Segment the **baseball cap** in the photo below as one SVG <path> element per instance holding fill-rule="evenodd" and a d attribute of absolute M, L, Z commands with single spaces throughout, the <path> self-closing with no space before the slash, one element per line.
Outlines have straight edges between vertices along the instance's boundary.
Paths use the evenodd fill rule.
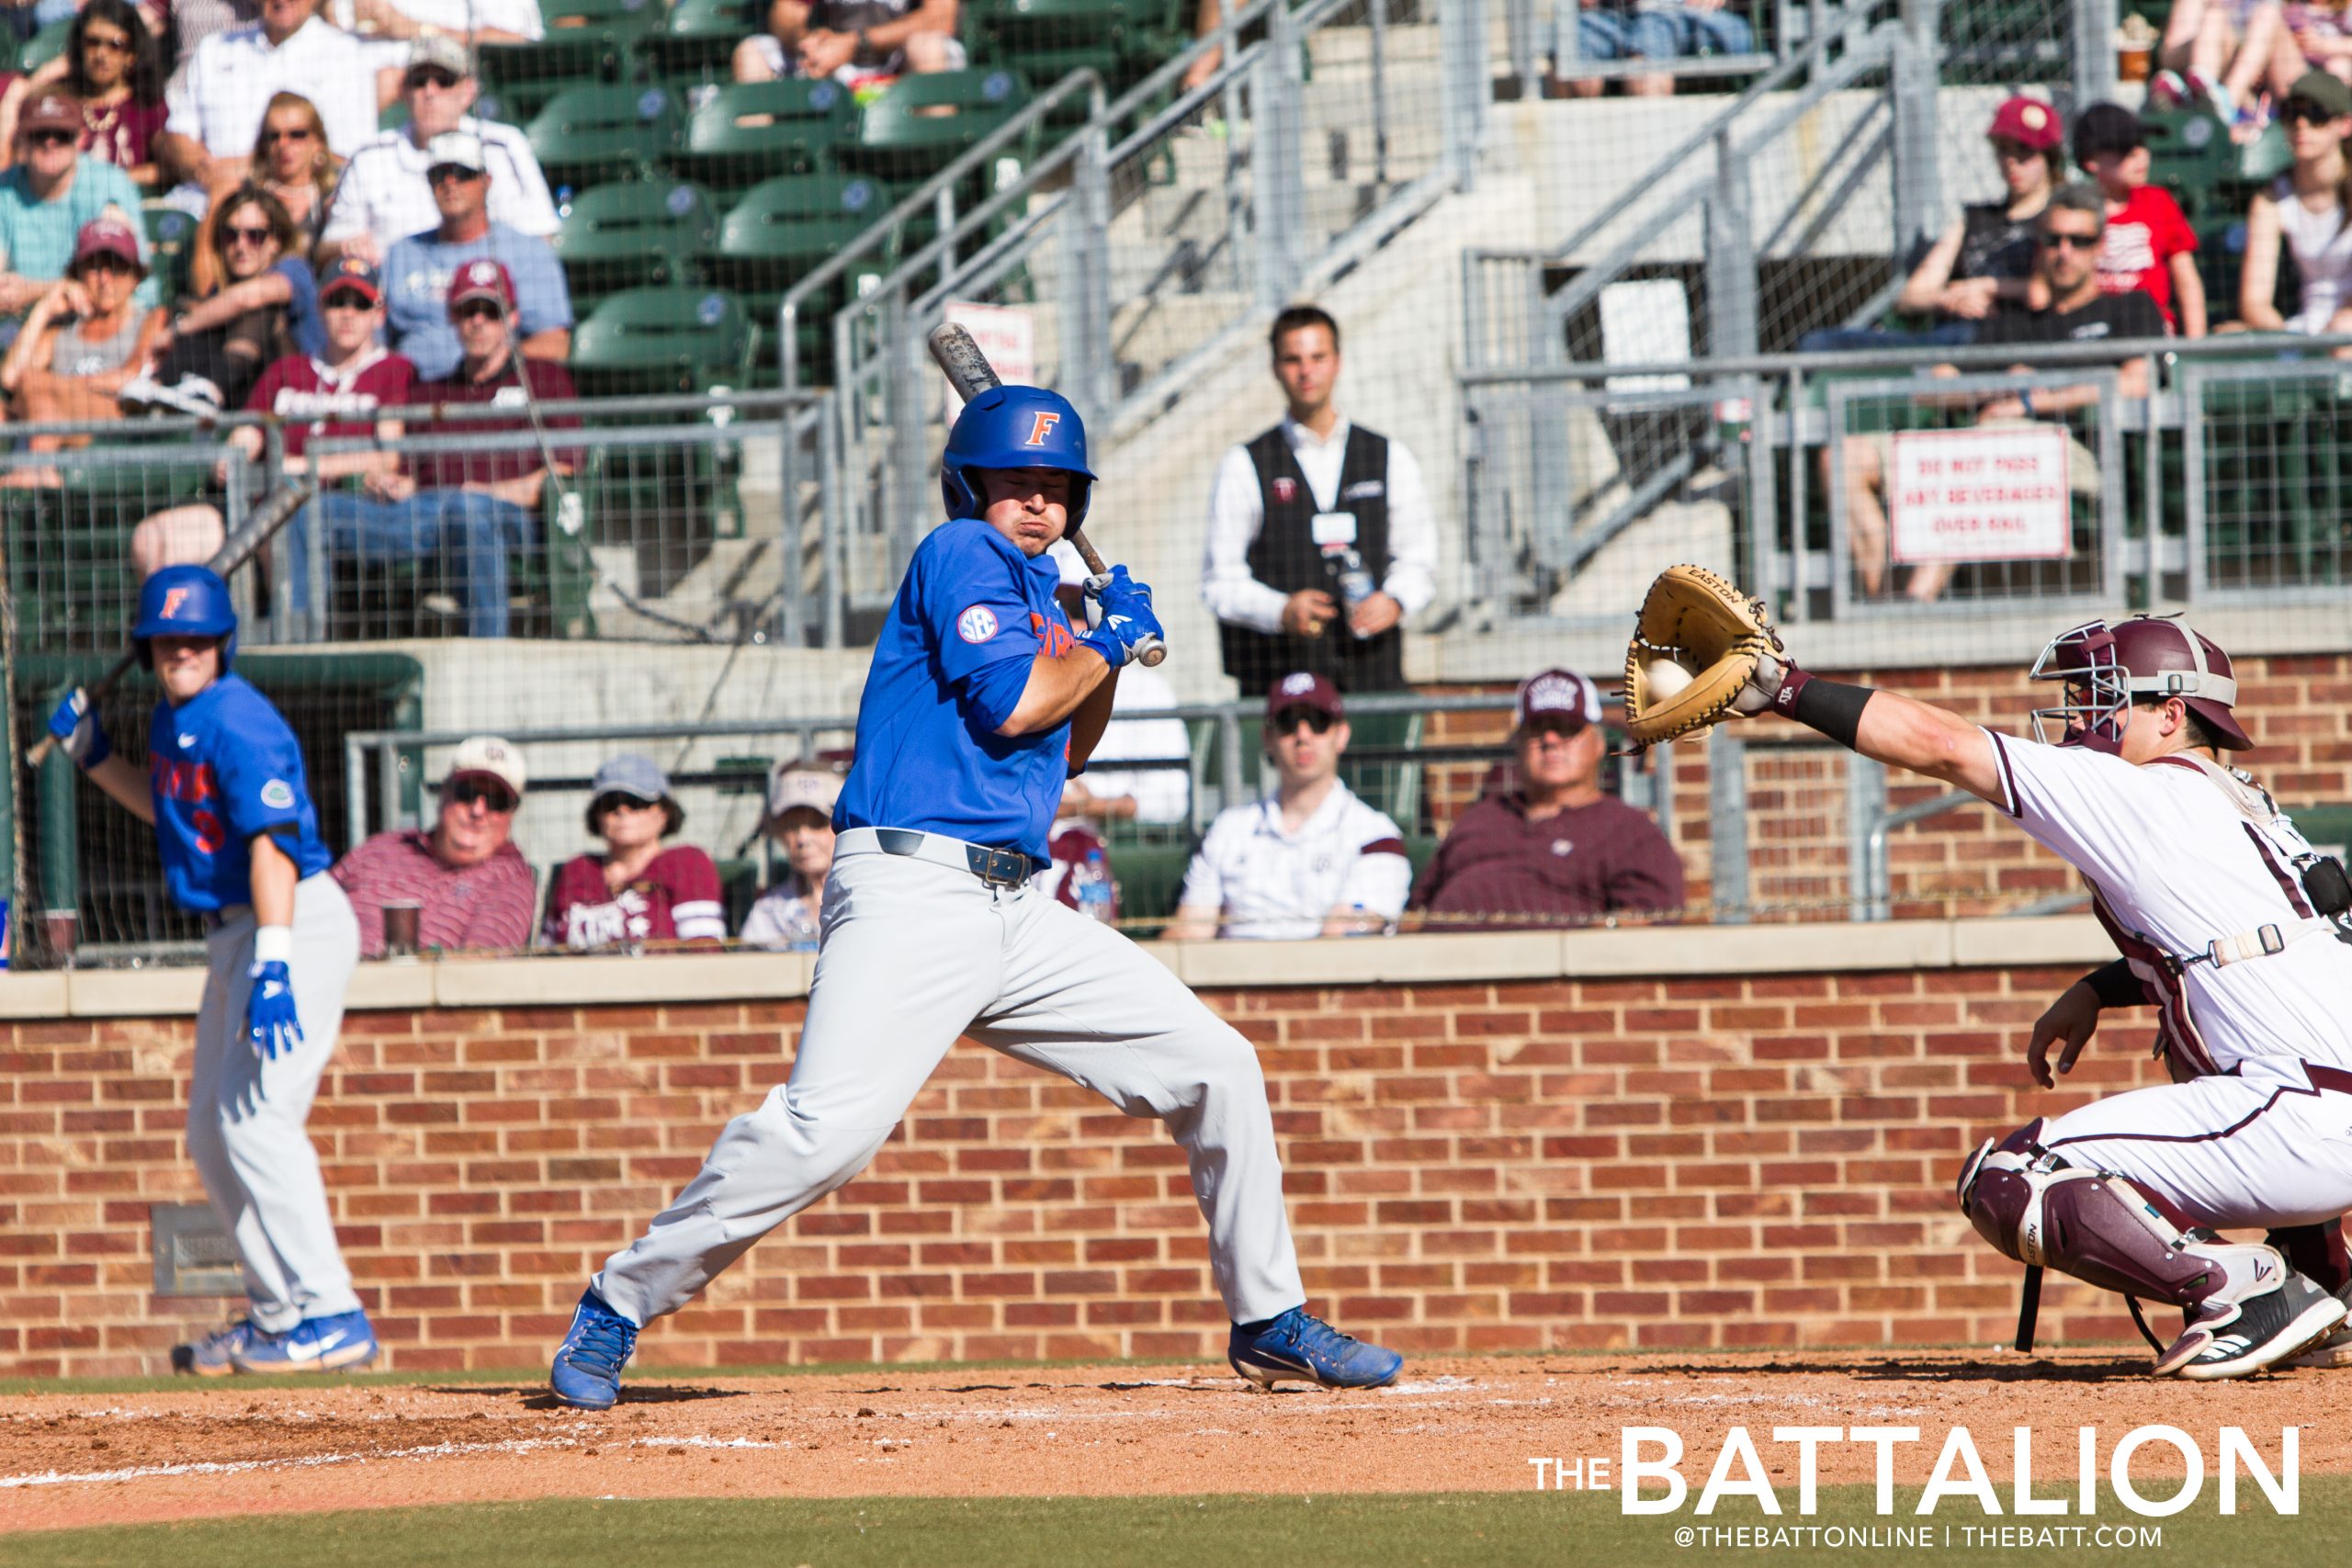
<path fill-rule="evenodd" d="M 382 301 L 381 281 L 378 269 L 357 256 L 345 254 L 318 269 L 316 282 L 321 299 L 335 289 L 362 291 L 373 304 Z"/>
<path fill-rule="evenodd" d="M 470 300 L 480 299 L 492 299 L 511 314 L 514 301 L 513 283 L 507 269 L 499 262 L 484 258 L 469 261 L 460 265 L 453 276 L 447 295 L 447 305 L 452 310 Z"/>
<path fill-rule="evenodd" d="M 405 69 L 412 72 L 420 68 L 440 68 L 460 78 L 471 75 L 474 70 L 467 50 L 457 39 L 447 34 L 421 35 L 413 41 Z"/>
<path fill-rule="evenodd" d="M 493 736 L 476 736 L 462 741 L 453 753 L 443 784 L 445 787 L 466 776 L 488 777 L 503 784 L 519 799 L 524 794 L 528 773 L 520 752 L 503 739 Z"/>
<path fill-rule="evenodd" d="M 647 802 L 658 802 L 670 796 L 670 785 L 665 774 L 654 761 L 638 753 L 623 753 L 612 758 L 600 766 L 592 778 L 591 798 L 616 793 Z"/>
<path fill-rule="evenodd" d="M 67 93 L 53 90 L 42 93 L 19 113 L 17 129 L 18 136 L 35 130 L 46 130 L 70 131 L 78 136 L 85 129 L 82 107 L 78 100 Z"/>
<path fill-rule="evenodd" d="M 2130 109 L 2114 103 L 2097 103 L 2085 109 L 2075 121 L 2072 141 L 2074 157 L 2079 164 L 2097 153 L 2134 152 L 2145 142 L 2144 131 L 2139 118 Z"/>
<path fill-rule="evenodd" d="M 129 263 L 140 276 L 144 276 L 146 267 L 140 258 L 138 238 L 128 225 L 113 218 L 100 217 L 83 225 L 78 233 L 69 270 L 79 267 L 82 263 L 96 255 L 111 255 Z"/>
<path fill-rule="evenodd" d="M 1340 693 L 1328 678 L 1309 672 L 1298 671 L 1285 676 L 1270 689 L 1267 697 L 1266 715 L 1270 721 L 1285 709 L 1305 707 L 1326 714 L 1336 719 L 1344 716 Z"/>
<path fill-rule="evenodd" d="M 2055 109 L 2045 102 L 2022 96 L 2014 96 L 2005 100 L 1996 109 L 1987 135 L 1988 140 L 2007 140 L 2046 153 L 2058 148 L 2063 141 L 2062 122 Z"/>
<path fill-rule="evenodd" d="M 771 773 L 768 788 L 766 818 L 770 824 L 781 819 L 788 811 L 799 808 L 811 809 L 831 819 L 842 786 L 842 779 L 831 771 L 807 767 L 797 762 L 789 761 L 778 764 Z"/>
<path fill-rule="evenodd" d="M 2301 99 L 2317 106 L 2332 118 L 2352 117 L 2352 87 L 2326 71 L 2310 71 L 2297 79 L 2287 96 L 2288 101 Z"/>
<path fill-rule="evenodd" d="M 1568 670 L 1555 668 L 1537 672 L 1520 683 L 1514 701 L 1514 728 L 1523 728 L 1532 718 L 1557 716 L 1573 719 L 1577 730 L 1601 721 L 1601 700 L 1598 689 L 1589 678 Z"/>
<path fill-rule="evenodd" d="M 486 171 L 486 161 L 482 141 L 477 134 L 461 130 L 452 130 L 439 133 L 431 138 L 426 147 L 428 173 L 434 167 L 455 165 L 475 173 Z"/>

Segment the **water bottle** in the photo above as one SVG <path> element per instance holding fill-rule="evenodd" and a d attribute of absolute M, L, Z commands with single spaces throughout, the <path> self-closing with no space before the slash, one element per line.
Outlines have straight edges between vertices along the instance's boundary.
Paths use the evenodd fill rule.
<path fill-rule="evenodd" d="M 1103 851 L 1099 847 L 1088 849 L 1084 860 L 1070 870 L 1069 876 L 1073 897 L 1079 912 L 1086 918 L 1106 925 L 1114 924 L 1114 890 Z"/>
<path fill-rule="evenodd" d="M 1355 611 L 1376 591 L 1374 581 L 1360 552 L 1351 546 L 1341 556 L 1338 582 L 1351 628 Z M 1360 638 L 1364 634 L 1351 633 Z"/>

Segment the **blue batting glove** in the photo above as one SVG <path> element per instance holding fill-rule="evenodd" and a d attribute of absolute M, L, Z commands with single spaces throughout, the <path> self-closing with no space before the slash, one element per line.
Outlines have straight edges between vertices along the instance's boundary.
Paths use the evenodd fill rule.
<path fill-rule="evenodd" d="M 89 700 L 86 691 L 79 686 L 62 699 L 48 719 L 48 730 L 74 765 L 85 771 L 105 761 L 112 752 L 111 742 Z"/>
<path fill-rule="evenodd" d="M 255 962 L 249 973 L 254 983 L 248 1003 L 248 1036 L 254 1051 L 273 1062 L 281 1050 L 289 1054 L 304 1041 L 291 991 L 289 968 L 284 961 Z"/>
<path fill-rule="evenodd" d="M 1095 608 L 1100 605 L 1100 619 L 1079 641 L 1092 649 L 1114 668 L 1124 666 L 1154 643 L 1164 644 L 1165 632 L 1153 611 L 1149 586 L 1132 580 L 1124 565 L 1113 567 L 1109 572 L 1087 579 L 1082 588 L 1089 603 L 1089 623 L 1096 622 Z"/>

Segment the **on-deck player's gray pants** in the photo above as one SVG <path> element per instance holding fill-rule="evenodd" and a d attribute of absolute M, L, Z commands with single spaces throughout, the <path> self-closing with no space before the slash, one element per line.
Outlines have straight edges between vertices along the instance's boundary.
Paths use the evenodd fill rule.
<path fill-rule="evenodd" d="M 280 1333 L 302 1320 L 356 1310 L 360 1306 L 337 1244 L 319 1164 L 304 1127 L 319 1080 L 336 1046 L 346 991 L 358 957 L 358 927 L 346 896 L 331 876 L 319 873 L 298 883 L 291 929 L 292 954 L 288 965 L 303 1043 L 266 1062 L 246 1038 L 246 1018 L 256 921 L 250 906 L 236 908 L 207 939 L 209 976 L 200 1002 L 187 1122 L 190 1156 L 240 1261 L 255 1326 Z"/>
<path fill-rule="evenodd" d="M 1190 1159 L 1192 1186 L 1208 1224 L 1213 1273 L 1230 1316 L 1240 1322 L 1269 1318 L 1305 1303 L 1284 1207 L 1273 1126 L 1253 1047 L 1135 943 L 1031 887 L 993 888 L 964 870 L 880 852 L 868 831 L 844 834 L 831 874 L 807 1021 L 787 1083 L 723 1129 L 699 1172 L 639 1240 L 608 1259 L 593 1285 L 615 1309 L 641 1325 L 679 1308 L 775 1225 L 854 1177 L 876 1152 L 959 1033 L 1096 1090 L 1131 1116 L 1159 1116 Z"/>

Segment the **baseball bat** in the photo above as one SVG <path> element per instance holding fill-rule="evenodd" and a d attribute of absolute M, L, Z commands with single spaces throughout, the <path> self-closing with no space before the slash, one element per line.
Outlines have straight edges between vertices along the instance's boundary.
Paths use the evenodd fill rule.
<path fill-rule="evenodd" d="M 929 352 L 960 398 L 967 402 L 1002 383 L 983 352 L 965 326 L 949 321 L 933 329 L 926 340 Z M 1109 569 L 1079 526 L 1073 525 L 1066 535 L 1091 575 L 1102 576 Z M 1155 636 L 1137 642 L 1135 658 L 1146 667 L 1157 667 L 1166 657 L 1165 644 Z"/>
<path fill-rule="evenodd" d="M 306 483 L 292 483 L 269 493 L 206 565 L 224 581 L 247 562 L 304 505 L 315 496 L 315 488 Z M 136 646 L 123 653 L 87 691 L 92 709 L 118 685 L 136 662 Z M 45 733 L 28 755 L 28 762 L 36 769 L 44 763 L 57 743 L 55 736 Z"/>

